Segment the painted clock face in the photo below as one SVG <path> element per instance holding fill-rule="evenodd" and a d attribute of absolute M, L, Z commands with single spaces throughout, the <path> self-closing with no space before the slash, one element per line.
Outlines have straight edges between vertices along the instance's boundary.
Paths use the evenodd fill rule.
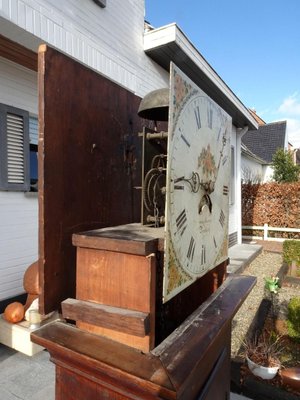
<path fill-rule="evenodd" d="M 167 184 L 166 215 L 166 230 L 164 276 L 164 301 L 168 300 L 227 258 L 228 214 L 229 196 L 231 118 L 211 99 L 176 67 L 171 67 L 171 82 L 168 151 Z"/>

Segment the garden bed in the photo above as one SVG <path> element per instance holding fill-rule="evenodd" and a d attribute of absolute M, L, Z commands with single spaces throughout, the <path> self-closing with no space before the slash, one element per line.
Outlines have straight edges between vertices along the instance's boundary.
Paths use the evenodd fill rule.
<path fill-rule="evenodd" d="M 300 279 L 296 278 L 291 279 L 286 275 L 288 271 L 286 264 L 282 264 L 276 274 L 280 279 L 282 287 L 276 300 L 278 309 L 275 317 L 274 310 L 271 299 L 264 295 L 262 298 L 256 313 L 248 329 L 246 337 L 250 339 L 264 331 L 275 332 L 282 337 L 283 350 L 280 356 L 281 361 L 285 367 L 300 367 L 300 344 L 293 341 L 287 334 L 286 317 L 289 298 L 299 294 Z M 236 393 L 240 393 L 253 399 L 258 400 L 299 400 L 300 393 L 289 387 L 283 385 L 282 378 L 280 372 L 273 380 L 264 380 L 253 375 L 247 366 L 243 358 L 236 355 L 232 358 L 231 375 L 231 390 Z"/>

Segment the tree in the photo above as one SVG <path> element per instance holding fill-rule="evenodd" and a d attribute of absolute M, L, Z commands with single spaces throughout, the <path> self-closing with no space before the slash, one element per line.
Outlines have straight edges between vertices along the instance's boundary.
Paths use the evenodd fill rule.
<path fill-rule="evenodd" d="M 298 165 L 294 165 L 292 156 L 291 152 L 283 149 L 278 149 L 273 156 L 272 161 L 272 166 L 274 170 L 273 177 L 274 180 L 279 183 L 286 182 L 295 182 L 299 180 L 300 167 Z"/>

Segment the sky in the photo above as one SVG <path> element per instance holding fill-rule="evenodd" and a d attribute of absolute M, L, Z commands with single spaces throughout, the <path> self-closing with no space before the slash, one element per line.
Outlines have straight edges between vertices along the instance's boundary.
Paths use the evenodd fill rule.
<path fill-rule="evenodd" d="M 145 18 L 152 26 L 156 28 L 175 22 L 201 54 L 246 107 L 256 110 L 257 114 L 267 123 L 287 120 L 288 141 L 295 147 L 300 147 L 300 0 L 184 0 L 145 0 L 146 13 Z"/>

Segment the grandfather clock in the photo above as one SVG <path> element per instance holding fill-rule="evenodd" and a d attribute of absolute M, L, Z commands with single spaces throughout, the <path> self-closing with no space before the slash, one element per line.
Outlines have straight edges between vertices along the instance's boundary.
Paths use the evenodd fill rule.
<path fill-rule="evenodd" d="M 141 222 L 73 234 L 73 244 L 77 249 L 76 282 L 76 298 L 62 301 L 62 312 L 65 319 L 76 321 L 76 326 L 64 323 L 56 323 L 41 329 L 32 335 L 33 340 L 49 349 L 52 359 L 56 364 L 56 400 L 83 399 L 183 399 L 222 400 L 229 399 L 230 385 L 230 346 L 232 318 L 255 283 L 255 278 L 234 276 L 226 279 L 226 267 L 228 263 L 228 214 L 229 160 L 231 117 L 172 63 L 170 74 L 170 88 L 156 91 L 143 98 L 138 113 L 142 118 L 154 121 L 168 121 L 168 129 L 159 130 L 156 122 L 140 134 L 143 146 Z"/>

